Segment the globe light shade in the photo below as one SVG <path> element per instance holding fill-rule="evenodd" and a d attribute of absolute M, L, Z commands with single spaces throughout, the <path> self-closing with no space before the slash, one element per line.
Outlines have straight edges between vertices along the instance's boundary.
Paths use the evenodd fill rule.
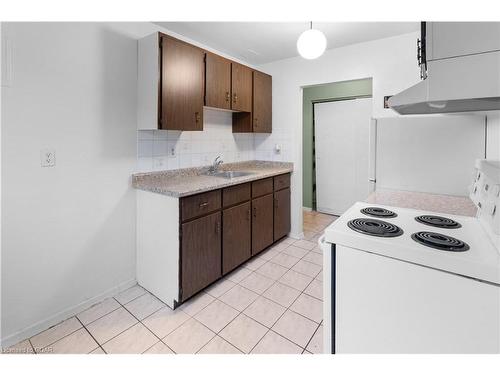
<path fill-rule="evenodd" d="M 327 42 L 325 35 L 321 31 L 314 29 L 310 29 L 303 32 L 299 37 L 297 41 L 297 49 L 299 53 L 303 58 L 308 59 L 315 59 L 321 56 L 324 52 L 326 48 Z"/>

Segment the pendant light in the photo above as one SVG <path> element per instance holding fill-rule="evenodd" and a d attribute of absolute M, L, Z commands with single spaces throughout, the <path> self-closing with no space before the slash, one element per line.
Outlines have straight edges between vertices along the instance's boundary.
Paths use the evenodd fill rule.
<path fill-rule="evenodd" d="M 326 48 L 327 42 L 325 35 L 321 31 L 312 28 L 312 22 L 310 22 L 310 29 L 303 32 L 299 37 L 297 41 L 297 49 L 299 53 L 303 58 L 308 59 L 315 59 L 321 56 L 324 52 Z"/>

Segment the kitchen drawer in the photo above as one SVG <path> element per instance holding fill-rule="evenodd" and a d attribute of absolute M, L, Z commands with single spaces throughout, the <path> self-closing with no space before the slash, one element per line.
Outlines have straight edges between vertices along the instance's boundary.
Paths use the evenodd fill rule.
<path fill-rule="evenodd" d="M 258 197 L 261 196 L 272 193 L 273 191 L 273 179 L 272 177 L 264 179 L 255 181 L 252 182 L 252 198 Z"/>
<path fill-rule="evenodd" d="M 274 189 L 275 191 L 282 190 L 282 189 L 290 187 L 290 174 L 282 174 L 284 175 L 275 176 L 274 179 Z"/>
<path fill-rule="evenodd" d="M 208 191 L 210 192 L 203 193 L 188 197 L 182 198 L 181 203 L 181 213 L 182 221 L 184 221 L 197 217 L 205 215 L 221 208 L 221 190 Z"/>
<path fill-rule="evenodd" d="M 222 195 L 223 207 L 231 206 L 239 203 L 244 202 L 249 200 L 251 196 L 251 187 L 250 183 L 241 184 L 233 186 L 222 189 Z"/>

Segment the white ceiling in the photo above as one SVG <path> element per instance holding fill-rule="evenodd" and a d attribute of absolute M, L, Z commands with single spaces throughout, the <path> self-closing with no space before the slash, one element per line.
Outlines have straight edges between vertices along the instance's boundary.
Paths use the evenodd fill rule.
<path fill-rule="evenodd" d="M 296 41 L 301 32 L 309 28 L 309 22 L 154 22 L 158 25 L 239 59 L 257 65 L 291 57 L 298 56 L 296 48 Z M 313 23 L 313 27 L 323 31 L 328 41 L 327 49 L 337 48 L 343 46 L 413 32 L 419 30 L 419 22 L 320 22 Z"/>

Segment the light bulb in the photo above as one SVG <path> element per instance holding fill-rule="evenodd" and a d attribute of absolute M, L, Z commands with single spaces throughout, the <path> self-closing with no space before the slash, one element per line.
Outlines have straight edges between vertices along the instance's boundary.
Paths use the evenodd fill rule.
<path fill-rule="evenodd" d="M 315 59 L 322 55 L 326 49 L 327 41 L 325 35 L 321 31 L 314 29 L 310 29 L 303 32 L 299 37 L 297 41 L 297 49 L 299 53 L 303 58 L 308 59 Z"/>

